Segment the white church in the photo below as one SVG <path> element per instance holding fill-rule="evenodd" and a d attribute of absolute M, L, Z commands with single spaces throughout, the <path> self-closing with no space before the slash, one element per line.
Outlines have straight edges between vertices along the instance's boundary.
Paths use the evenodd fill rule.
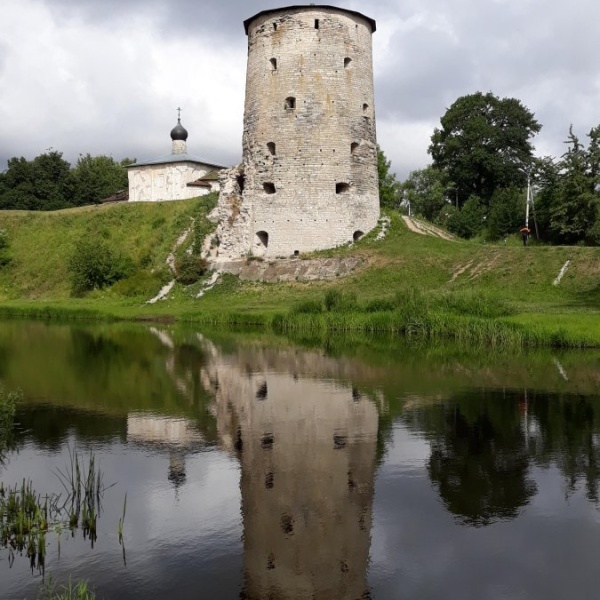
<path fill-rule="evenodd" d="M 171 131 L 172 148 L 171 154 L 161 156 L 152 160 L 137 162 L 128 166 L 129 201 L 157 201 L 186 199 L 207 194 L 213 191 L 219 192 L 218 171 L 227 167 L 221 165 L 209 163 L 198 157 L 187 153 L 187 144 L 188 132 L 181 124 L 181 119 L 179 114 L 177 124 Z"/>

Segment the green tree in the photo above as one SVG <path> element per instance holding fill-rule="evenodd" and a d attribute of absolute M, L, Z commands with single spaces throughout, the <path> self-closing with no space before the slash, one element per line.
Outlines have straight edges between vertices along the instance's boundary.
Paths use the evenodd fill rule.
<path fill-rule="evenodd" d="M 497 240 L 507 235 L 513 234 L 518 231 L 519 227 L 523 222 L 525 211 L 525 203 L 522 190 L 512 187 L 510 188 L 496 189 L 491 199 L 489 212 L 487 222 L 488 233 L 491 240 Z"/>
<path fill-rule="evenodd" d="M 127 172 L 123 165 L 123 161 L 117 162 L 111 157 L 102 155 L 98 156 L 92 156 L 88 153 L 80 156 L 73 170 L 74 186 L 74 204 L 79 205 L 92 204 L 97 203 L 128 187 L 128 179 Z"/>
<path fill-rule="evenodd" d="M 0 198 L 0 209 L 54 210 L 70 206 L 73 189 L 73 181 L 70 169 L 70 164 L 62 158 L 62 153 L 54 150 L 49 150 L 30 161 L 22 157 L 9 159 L 7 171 L 4 173 Z"/>
<path fill-rule="evenodd" d="M 466 239 L 470 239 L 482 231 L 484 224 L 485 209 L 480 200 L 477 196 L 471 196 L 460 210 L 455 209 L 451 212 L 447 221 L 447 228 L 453 233 Z"/>
<path fill-rule="evenodd" d="M 590 156 L 570 126 L 568 139 L 565 143 L 569 145 L 568 149 L 559 164 L 560 173 L 557 194 L 550 210 L 550 228 L 554 236 L 560 243 L 573 244 L 585 239 L 587 232 L 594 226 L 597 216 L 597 197 L 593 172 L 590 163 Z"/>
<path fill-rule="evenodd" d="M 430 221 L 434 221 L 443 207 L 447 204 L 446 197 L 446 188 L 443 178 L 443 172 L 430 165 L 422 169 L 412 171 L 404 182 L 401 183 L 400 188 L 404 202 L 409 200 L 412 213 L 420 215 Z"/>
<path fill-rule="evenodd" d="M 387 160 L 383 151 L 378 145 L 377 150 L 377 161 L 379 185 L 380 206 L 387 208 L 398 208 L 400 201 L 400 183 L 396 180 L 396 176 L 391 170 L 391 161 Z"/>
<path fill-rule="evenodd" d="M 436 128 L 431 138 L 431 144 L 428 151 L 432 155 L 434 167 L 445 171 L 449 179 L 455 182 L 455 191 L 460 206 L 472 195 L 478 196 L 484 204 L 488 205 L 496 188 L 524 187 L 526 180 L 525 169 L 532 161 L 533 147 L 529 140 L 542 128 L 534 116 L 519 100 L 512 98 L 501 99 L 490 93 L 484 94 L 478 92 L 457 99 L 441 118 L 441 128 Z"/>

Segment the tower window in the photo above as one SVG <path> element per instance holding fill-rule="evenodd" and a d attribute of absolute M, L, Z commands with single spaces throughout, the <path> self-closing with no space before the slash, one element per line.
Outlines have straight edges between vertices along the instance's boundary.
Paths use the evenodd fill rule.
<path fill-rule="evenodd" d="M 345 57 L 344 60 L 344 68 L 348 68 L 350 65 L 352 61 L 353 60 L 349 57 Z"/>
<path fill-rule="evenodd" d="M 275 58 L 271 58 L 270 61 L 273 72 L 277 70 L 277 59 Z"/>
<path fill-rule="evenodd" d="M 344 182 L 338 182 L 340 183 L 336 183 L 336 194 L 339 194 L 344 193 L 349 191 L 349 184 Z"/>
<path fill-rule="evenodd" d="M 350 150 L 351 150 L 351 154 L 354 154 L 358 148 L 359 147 L 359 143 L 355 142 L 354 141 L 351 145 Z"/>
<path fill-rule="evenodd" d="M 256 392 L 256 399 L 259 400 L 263 400 L 267 399 L 268 391 L 267 383 L 263 382 Z"/>
<path fill-rule="evenodd" d="M 261 443 L 262 448 L 266 450 L 268 450 L 272 449 L 274 442 L 274 437 L 272 433 L 265 433 L 262 438 Z"/>
<path fill-rule="evenodd" d="M 266 194 L 275 194 L 276 190 L 275 185 L 271 182 L 264 182 L 263 184 L 263 188 Z"/>
<path fill-rule="evenodd" d="M 272 156 L 275 156 L 276 154 L 276 145 L 274 142 L 270 142 L 268 143 L 267 144 L 267 148 L 269 152 Z"/>
<path fill-rule="evenodd" d="M 245 186 L 245 175 L 241 174 L 236 177 L 236 180 L 238 184 L 240 191 L 240 193 L 243 193 Z"/>
<path fill-rule="evenodd" d="M 347 439 L 346 435 L 340 434 L 334 434 L 333 439 L 334 445 L 334 449 L 342 449 L 346 446 L 347 440 Z"/>
<path fill-rule="evenodd" d="M 319 19 L 315 19 L 314 26 L 315 29 L 319 29 Z"/>
<path fill-rule="evenodd" d="M 268 247 L 269 238 L 269 234 L 265 231 L 260 231 L 256 233 L 256 235 L 260 242 L 265 248 Z"/>
<path fill-rule="evenodd" d="M 284 106 L 286 110 L 291 110 L 295 109 L 296 105 L 296 98 L 294 97 L 287 97 L 285 100 Z"/>
<path fill-rule="evenodd" d="M 370 106 L 366 103 L 364 103 L 362 107 L 363 108 L 363 112 L 366 113 L 369 107 Z"/>
<path fill-rule="evenodd" d="M 294 522 L 291 516 L 285 514 L 282 515 L 280 525 L 283 532 L 288 536 L 293 535 L 294 531 Z"/>
<path fill-rule="evenodd" d="M 278 30 L 277 29 L 277 22 L 276 24 L 274 21 L 273 26 L 274 31 Z"/>
<path fill-rule="evenodd" d="M 358 230 L 354 232 L 353 237 L 353 241 L 356 242 L 361 239 L 364 234 L 364 232 Z"/>

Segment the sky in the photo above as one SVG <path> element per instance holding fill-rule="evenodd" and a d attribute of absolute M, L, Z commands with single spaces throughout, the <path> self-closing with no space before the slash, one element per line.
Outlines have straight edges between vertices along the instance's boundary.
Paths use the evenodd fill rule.
<path fill-rule="evenodd" d="M 242 21 L 263 10 L 289 5 L 283 1 L 263 0 L 2 0 L 0 24 L 0 171 L 5 170 L 9 157 L 20 156 L 31 159 L 51 148 L 62 152 L 65 159 L 74 164 L 80 154 L 109 155 L 118 160 L 125 158 L 149 159 L 171 152 L 170 130 L 177 122 L 177 107 L 182 107 L 182 123 L 189 132 L 188 151 L 212 163 L 230 165 L 240 163 L 247 42 Z M 330 0 L 329 4 L 361 12 L 377 21 L 373 44 L 377 138 L 399 179 L 431 162 L 427 150 L 432 132 L 445 112 L 458 97 L 479 91 L 518 99 L 533 112 L 543 128 L 533 141 L 538 156 L 561 156 L 570 124 L 583 142 L 590 129 L 600 123 L 600 3 L 592 0 L 461 0 Z"/>

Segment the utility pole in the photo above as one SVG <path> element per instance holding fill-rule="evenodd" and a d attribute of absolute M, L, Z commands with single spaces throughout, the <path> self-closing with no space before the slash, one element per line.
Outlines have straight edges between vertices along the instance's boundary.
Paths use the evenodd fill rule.
<path fill-rule="evenodd" d="M 525 227 L 529 228 L 529 211 L 531 199 L 531 179 L 530 172 L 528 169 L 527 174 L 527 189 L 526 210 L 525 223 Z"/>

